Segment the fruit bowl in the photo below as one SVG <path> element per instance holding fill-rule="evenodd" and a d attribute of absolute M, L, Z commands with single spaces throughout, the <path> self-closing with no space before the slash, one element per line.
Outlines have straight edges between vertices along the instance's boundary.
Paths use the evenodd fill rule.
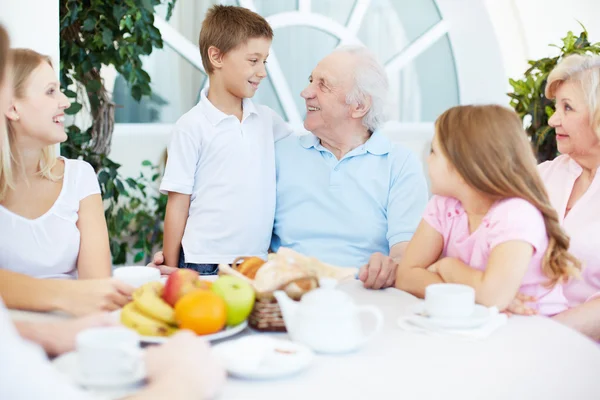
<path fill-rule="evenodd" d="M 243 331 L 248 325 L 248 321 L 244 321 L 236 326 L 226 327 L 221 331 L 212 334 L 204 335 L 198 335 L 199 338 L 202 338 L 208 341 L 215 341 L 230 337 L 235 335 Z M 169 336 L 148 336 L 139 334 L 141 343 L 150 344 L 160 344 L 164 343 L 169 340 Z M 117 320 L 121 320 L 120 319 L 121 310 L 117 310 L 113 312 Z"/>

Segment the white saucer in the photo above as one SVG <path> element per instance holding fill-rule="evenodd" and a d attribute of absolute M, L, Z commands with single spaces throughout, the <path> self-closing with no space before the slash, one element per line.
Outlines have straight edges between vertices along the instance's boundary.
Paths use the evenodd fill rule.
<path fill-rule="evenodd" d="M 74 351 L 62 355 L 54 359 L 52 362 L 56 369 L 65 375 L 75 384 L 77 384 L 91 391 L 101 393 L 107 397 L 116 399 L 129 395 L 138 391 L 145 383 L 145 371 L 142 362 L 140 369 L 134 374 L 130 376 L 124 376 L 117 380 L 105 381 L 86 379 L 81 376 L 78 361 L 77 353 Z"/>
<path fill-rule="evenodd" d="M 424 312 L 424 303 L 419 303 L 411 308 L 412 313 L 415 314 L 409 320 L 414 324 L 425 328 L 434 327 L 432 328 L 455 329 L 474 329 L 480 327 L 489 321 L 493 314 L 490 308 L 476 304 L 472 313 L 469 317 L 452 318 L 428 317 Z"/>
<path fill-rule="evenodd" d="M 302 371 L 310 365 L 314 358 L 314 353 L 306 346 L 289 341 L 263 336 L 253 335 L 215 345 L 213 351 L 217 357 L 222 363 L 230 375 L 240 378 L 249 379 L 270 379 L 286 377 Z"/>

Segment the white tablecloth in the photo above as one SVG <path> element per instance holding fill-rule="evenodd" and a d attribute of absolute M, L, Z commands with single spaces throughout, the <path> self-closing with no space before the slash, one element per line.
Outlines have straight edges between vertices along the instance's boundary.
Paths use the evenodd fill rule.
<path fill-rule="evenodd" d="M 374 304 L 381 308 L 386 318 L 383 332 L 369 344 L 358 352 L 340 356 L 317 356 L 313 366 L 294 377 L 265 381 L 229 380 L 220 397 L 225 400 L 260 400 L 283 399 L 289 400 L 342 399 L 394 399 L 527 400 L 548 399 L 565 400 L 600 400 L 600 347 L 589 339 L 549 319 L 541 317 L 515 317 L 488 338 L 480 341 L 465 341 L 457 338 L 428 336 L 406 332 L 395 326 L 398 317 L 408 312 L 408 308 L 419 300 L 406 293 L 393 289 L 375 291 L 364 289 L 358 280 L 342 283 L 341 288 L 351 294 L 357 304 Z M 14 312 L 15 317 L 33 319 L 36 314 Z"/>

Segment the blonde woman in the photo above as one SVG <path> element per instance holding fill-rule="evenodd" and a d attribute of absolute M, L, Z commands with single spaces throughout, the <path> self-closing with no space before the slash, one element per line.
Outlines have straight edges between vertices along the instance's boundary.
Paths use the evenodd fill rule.
<path fill-rule="evenodd" d="M 540 315 L 551 316 L 566 310 L 568 305 L 560 284 L 578 271 L 579 262 L 568 252 L 569 238 L 560 227 L 557 214 L 552 207 L 537 171 L 534 157 L 518 116 L 511 110 L 498 106 L 460 106 L 449 109 L 437 119 L 431 154 L 428 161 L 433 196 L 398 268 L 396 287 L 423 298 L 426 285 L 444 282 L 465 284 L 475 288 L 477 303 L 488 306 L 496 306 L 501 310 L 507 309 L 518 292 L 537 298 L 536 310 Z"/>
<path fill-rule="evenodd" d="M 548 192 L 552 204 L 558 212 L 559 221 L 571 238 L 570 252 L 582 261 L 583 267 L 581 279 L 571 280 L 563 289 L 572 309 L 554 318 L 584 333 L 596 340 L 600 340 L 600 300 L 591 301 L 600 291 L 600 176 L 597 172 L 600 165 L 600 56 L 572 55 L 565 58 L 549 75 L 546 90 L 546 96 L 556 101 L 556 110 L 548 122 L 555 129 L 558 150 L 562 154 L 552 161 L 545 162 L 538 167 Z"/>
<path fill-rule="evenodd" d="M 57 144 L 67 139 L 64 127 L 64 111 L 69 105 L 68 99 L 62 94 L 49 58 L 27 49 L 14 49 L 9 52 L 12 60 L 11 78 L 13 93 L 9 106 L 4 111 L 8 133 L 4 137 L 0 157 L 0 293 L 8 307 L 41 311 L 61 310 L 78 316 L 100 310 L 113 310 L 126 303 L 133 288 L 111 279 L 111 263 L 107 230 L 97 178 L 91 166 L 83 161 L 56 157 L 54 150 Z"/>

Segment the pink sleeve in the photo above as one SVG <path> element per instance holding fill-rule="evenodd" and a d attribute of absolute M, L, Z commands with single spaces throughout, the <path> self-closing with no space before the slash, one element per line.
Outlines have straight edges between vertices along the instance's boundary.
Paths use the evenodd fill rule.
<path fill-rule="evenodd" d="M 600 292 L 598 292 L 593 295 L 587 298 L 585 302 L 588 302 L 593 300 L 600 299 Z"/>
<path fill-rule="evenodd" d="M 547 236 L 545 224 L 542 214 L 537 208 L 525 200 L 518 198 L 510 198 L 497 205 L 490 216 L 489 223 L 489 243 L 491 248 L 508 241 L 519 240 L 529 243 L 534 247 L 535 251 L 545 251 L 547 247 Z"/>
<path fill-rule="evenodd" d="M 445 214 L 446 204 L 445 203 L 446 198 L 441 196 L 433 195 L 429 201 L 426 207 L 423 215 L 423 219 L 437 231 L 442 235 L 444 231 L 444 224 L 445 220 L 443 217 Z"/>

